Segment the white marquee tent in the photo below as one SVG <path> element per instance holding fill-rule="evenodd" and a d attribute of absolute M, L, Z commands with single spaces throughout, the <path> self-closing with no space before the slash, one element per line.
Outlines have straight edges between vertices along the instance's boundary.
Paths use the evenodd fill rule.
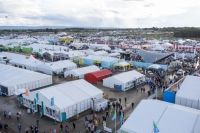
<path fill-rule="evenodd" d="M 6 52 L 0 52 L 0 55 L 3 56 L 8 57 L 6 58 L 10 60 L 15 59 L 22 59 L 27 58 L 25 57 L 27 56 L 18 54 Z"/>
<path fill-rule="evenodd" d="M 17 89 L 27 88 L 27 89 L 31 90 L 45 86 L 52 84 L 52 76 L 47 75 L 31 71 L 18 68 L 6 65 L 1 65 L 0 63 L 0 87 L 3 93 L 8 96 L 13 95 L 14 91 Z"/>
<path fill-rule="evenodd" d="M 37 71 L 37 66 L 43 63 L 43 62 L 40 61 L 36 59 L 31 55 L 27 60 L 27 58 L 15 59 L 9 61 L 9 63 L 13 65 L 14 66 L 15 66 L 25 69 L 33 71 Z"/>
<path fill-rule="evenodd" d="M 59 61 L 48 63 L 43 63 L 37 66 L 37 71 L 42 72 L 46 74 L 54 75 L 53 74 L 54 71 L 57 75 L 60 71 L 61 72 L 68 71 L 74 69 L 78 68 L 77 67 L 77 65 L 71 61 L 69 60 L 62 60 L 64 61 Z"/>
<path fill-rule="evenodd" d="M 199 89 L 200 85 L 200 77 L 192 76 L 188 75 L 183 82 L 180 87 L 180 89 L 176 94 L 175 103 L 180 105 L 185 106 L 192 108 L 194 108 L 200 110 L 200 87 Z"/>
<path fill-rule="evenodd" d="M 98 100 L 104 99 L 103 98 L 103 92 L 83 79 L 82 79 L 80 80 L 79 80 L 68 82 L 61 84 L 49 87 L 41 90 L 30 92 L 29 96 L 23 95 L 24 100 L 23 101 L 24 106 L 29 107 L 27 108 L 32 108 L 31 104 L 29 103 L 33 102 L 36 97 L 36 93 L 38 93 L 39 100 L 38 104 L 41 105 L 40 103 L 43 102 L 44 109 L 44 115 L 45 115 L 51 118 L 55 118 L 54 117 L 50 112 L 57 112 L 57 120 L 59 121 L 63 121 L 62 114 L 63 112 L 66 113 L 67 119 L 76 115 L 92 107 L 93 107 L 93 103 L 92 98 Z M 51 98 L 54 98 L 54 106 L 50 106 L 51 100 Z M 27 102 L 30 100 L 32 102 Z"/>
<path fill-rule="evenodd" d="M 122 126 L 120 130 L 123 133 L 154 133 L 153 120 L 156 124 L 158 129 L 159 129 L 159 133 L 199 133 L 200 131 L 200 111 L 186 107 L 161 101 L 157 100 L 142 100 L 136 108 Z"/>
<path fill-rule="evenodd" d="M 134 87 L 134 81 L 138 80 L 137 81 L 137 83 L 140 84 L 144 82 L 145 80 L 145 75 L 142 74 L 134 70 L 126 72 L 116 75 L 114 75 L 114 76 L 103 79 L 103 86 L 110 88 L 114 88 L 115 85 L 121 85 L 121 89 L 119 90 L 124 91 L 125 91 Z"/>
<path fill-rule="evenodd" d="M 100 69 L 100 68 L 94 65 L 91 66 L 83 67 L 82 68 L 74 69 L 67 71 L 64 72 L 64 76 L 67 77 L 69 75 L 73 75 L 73 77 L 85 78 L 84 77 L 84 75 L 91 72 L 99 71 Z"/>

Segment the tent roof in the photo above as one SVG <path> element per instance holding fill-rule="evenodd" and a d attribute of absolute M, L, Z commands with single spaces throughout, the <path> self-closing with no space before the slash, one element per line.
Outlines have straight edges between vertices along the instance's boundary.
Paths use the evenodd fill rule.
<path fill-rule="evenodd" d="M 39 90 L 31 92 L 29 92 L 35 94 L 35 92 L 37 92 L 47 98 L 50 105 L 50 100 L 53 96 L 54 98 L 54 104 L 61 110 L 66 108 L 67 107 L 83 101 L 84 100 L 89 99 L 96 96 L 96 95 L 103 94 L 103 92 L 97 88 L 86 81 L 82 79 L 80 80 L 78 80 L 64 83 L 49 87 Z M 30 95 L 30 99 L 34 101 L 34 97 L 31 97 L 31 93 Z M 23 96 L 29 98 L 27 96 L 23 95 Z M 41 98 L 40 100 L 42 100 Z"/>
<path fill-rule="evenodd" d="M 14 59 L 18 59 L 18 60 L 23 58 L 24 59 L 27 57 L 24 55 L 17 54 L 6 52 L 0 52 L 0 55 L 5 56 L 10 60 Z"/>
<path fill-rule="evenodd" d="M 197 101 L 200 100 L 200 90 L 199 85 L 200 87 L 200 77 L 192 76 L 188 75 L 183 82 L 180 87 L 180 91 L 179 89 L 177 93 L 176 92 L 176 97 L 180 97 L 183 98 Z"/>
<path fill-rule="evenodd" d="M 107 55 L 108 53 L 105 51 L 94 51 L 96 52 L 92 52 L 92 54 L 98 56 L 99 54 L 99 56 L 103 55 Z"/>
<path fill-rule="evenodd" d="M 93 75 L 97 78 L 107 75 L 113 74 L 112 73 L 110 70 L 104 69 L 102 70 L 101 70 L 89 73 L 87 74 L 92 74 Z"/>
<path fill-rule="evenodd" d="M 4 65 L 0 64 L 0 85 L 2 85 L 6 87 L 12 86 L 14 85 L 18 85 L 26 83 L 29 83 L 33 81 L 36 81 L 47 78 L 51 78 L 51 76 L 35 72 L 22 69 L 14 67 L 8 65 Z"/>
<path fill-rule="evenodd" d="M 78 80 L 76 82 L 72 82 L 72 84 L 73 84 L 79 88 L 83 91 L 90 95 L 90 96 L 94 96 L 93 97 L 97 95 L 102 93 L 103 95 L 103 92 L 91 84 L 86 81 L 82 79 Z"/>
<path fill-rule="evenodd" d="M 107 77 L 109 78 L 113 78 L 117 79 L 117 80 L 122 82 L 125 83 L 130 82 L 128 81 L 133 81 L 135 79 L 146 76 L 134 70 L 131 71 L 125 72 L 111 77 Z M 107 80 L 106 79 L 108 78 L 105 79 L 103 80 Z"/>
<path fill-rule="evenodd" d="M 194 133 L 198 133 L 200 132 L 200 128 L 198 124 L 200 120 L 200 111 L 190 108 L 178 105 L 165 102 L 157 100 L 142 100 L 137 107 L 132 113 L 123 125 L 122 124 L 121 130 L 132 133 L 153 133 L 153 121 L 155 122 L 160 132 L 158 133 L 187 133 L 192 132 L 194 127 Z"/>
<path fill-rule="evenodd" d="M 139 50 L 139 53 L 142 58 L 143 56 L 144 61 L 148 63 L 151 63 L 156 62 L 156 57 L 157 59 L 158 60 L 162 59 L 168 56 L 174 54 L 172 53 L 156 53 L 144 50 Z"/>
<path fill-rule="evenodd" d="M 73 62 L 69 60 L 64 60 L 62 61 L 63 60 L 54 62 L 49 63 L 45 63 L 41 65 L 44 66 L 53 70 L 61 69 L 66 68 L 77 67 L 77 65 Z M 40 67 L 42 66 L 37 66 Z"/>
<path fill-rule="evenodd" d="M 90 66 L 84 67 L 81 68 L 69 70 L 72 71 L 73 71 L 73 74 L 74 72 L 76 76 L 88 73 L 100 70 L 99 67 L 98 67 L 94 65 Z"/>
<path fill-rule="evenodd" d="M 130 66 L 130 64 L 126 62 L 121 62 L 119 63 L 113 65 L 115 66 Z"/>
<path fill-rule="evenodd" d="M 44 63 L 36 59 L 31 55 L 28 59 L 24 58 L 20 59 L 17 58 L 17 59 L 10 60 L 9 62 L 12 64 L 24 65 L 29 66 L 36 66 L 41 64 Z"/>
<path fill-rule="evenodd" d="M 85 59 L 98 60 L 108 62 L 116 61 L 117 60 L 118 62 L 118 59 L 116 58 L 105 56 L 96 56 L 90 55 L 86 57 L 81 57 Z"/>

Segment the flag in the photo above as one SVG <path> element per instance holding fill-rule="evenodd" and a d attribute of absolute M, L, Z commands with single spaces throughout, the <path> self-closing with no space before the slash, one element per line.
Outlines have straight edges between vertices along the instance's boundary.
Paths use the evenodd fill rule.
<path fill-rule="evenodd" d="M 36 101 L 40 100 L 39 99 L 39 95 L 37 91 L 36 96 Z"/>
<path fill-rule="evenodd" d="M 54 97 L 52 97 L 50 103 L 51 101 L 50 106 L 54 106 Z"/>
<path fill-rule="evenodd" d="M 123 113 L 121 112 L 120 118 L 120 122 L 123 123 Z"/>
<path fill-rule="evenodd" d="M 154 92 L 156 93 L 157 92 L 157 88 L 155 88 Z"/>
<path fill-rule="evenodd" d="M 29 91 L 30 90 L 26 89 L 25 94 L 27 96 L 29 96 Z"/>
<path fill-rule="evenodd" d="M 180 84 L 178 82 L 178 90 L 180 90 Z"/>
<path fill-rule="evenodd" d="M 114 113 L 114 109 L 112 109 L 111 108 L 110 113 Z"/>
<path fill-rule="evenodd" d="M 153 120 L 154 132 L 154 133 L 158 133 L 159 131 L 159 129 L 158 129 L 156 124 Z"/>
<path fill-rule="evenodd" d="M 0 95 L 2 95 L 2 91 L 0 87 Z"/>
<path fill-rule="evenodd" d="M 111 119 L 111 121 L 114 121 L 116 118 L 116 111 L 114 111 L 114 113 Z"/>

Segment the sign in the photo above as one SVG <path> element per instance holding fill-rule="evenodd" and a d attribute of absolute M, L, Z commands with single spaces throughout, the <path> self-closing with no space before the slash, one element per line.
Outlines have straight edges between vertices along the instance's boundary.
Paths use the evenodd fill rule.
<path fill-rule="evenodd" d="M 109 127 L 104 126 L 104 131 L 106 131 L 112 133 L 112 129 L 108 128 Z"/>

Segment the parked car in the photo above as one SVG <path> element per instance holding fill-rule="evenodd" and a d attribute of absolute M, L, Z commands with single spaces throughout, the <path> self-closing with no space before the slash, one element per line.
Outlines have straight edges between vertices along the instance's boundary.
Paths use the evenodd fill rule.
<path fill-rule="evenodd" d="M 177 74 L 181 75 L 179 74 L 184 74 L 186 72 L 184 70 L 180 69 L 177 71 Z"/>

